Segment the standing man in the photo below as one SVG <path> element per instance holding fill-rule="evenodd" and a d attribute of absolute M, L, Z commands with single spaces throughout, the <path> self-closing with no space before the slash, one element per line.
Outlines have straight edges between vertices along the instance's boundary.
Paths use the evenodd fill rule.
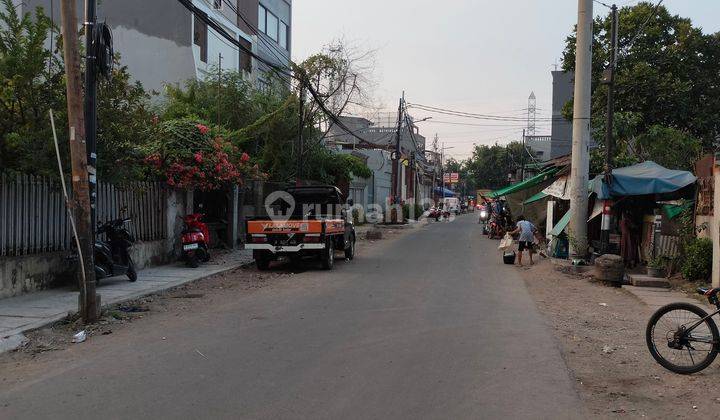
<path fill-rule="evenodd" d="M 518 218 L 516 229 L 509 233 L 513 235 L 519 234 L 519 244 L 518 265 L 522 266 L 523 251 L 527 250 L 529 255 L 530 265 L 533 265 L 533 258 L 532 260 L 534 249 L 534 235 L 537 230 L 535 226 L 521 215 Z"/>

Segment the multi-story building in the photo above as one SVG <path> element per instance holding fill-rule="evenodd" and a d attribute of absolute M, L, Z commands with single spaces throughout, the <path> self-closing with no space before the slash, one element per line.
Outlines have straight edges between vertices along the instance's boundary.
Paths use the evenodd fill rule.
<path fill-rule="evenodd" d="M 533 135 L 531 136 L 526 136 L 524 140 L 529 153 L 533 153 L 534 159 L 532 160 L 543 161 L 548 161 L 551 159 L 552 151 L 552 137 L 544 135 Z"/>
<path fill-rule="evenodd" d="M 396 149 L 397 135 L 397 123 L 388 115 L 375 116 L 376 123 L 361 117 L 343 116 L 339 118 L 351 134 L 337 126 L 331 127 L 325 140 L 326 146 L 340 153 L 349 153 L 363 158 L 374 173 L 372 179 L 353 179 L 350 186 L 350 192 L 356 203 L 366 205 L 376 204 L 384 207 L 388 201 L 392 199 L 393 182 L 397 182 L 400 188 L 399 201 L 421 203 L 423 199 L 432 198 L 434 179 L 433 166 L 428 163 L 425 153 L 425 137 L 420 134 L 418 128 L 414 123 L 410 127 L 404 126 L 400 137 L 402 163 L 399 174 L 390 154 Z M 361 142 L 358 137 L 365 140 Z"/>
<path fill-rule="evenodd" d="M 552 71 L 553 85 L 552 113 L 551 141 L 549 158 L 554 158 L 565 155 L 570 153 L 572 148 L 572 122 L 564 119 L 562 112 L 565 105 L 573 98 L 574 90 L 574 72 Z"/>
<path fill-rule="evenodd" d="M 288 67 L 291 55 L 292 38 L 291 34 L 292 10 L 292 0 L 263 0 L 259 2 L 255 1 L 256 9 L 258 34 L 255 52 L 263 59 L 281 67 Z M 258 82 L 261 86 L 268 84 L 273 73 L 266 64 L 258 62 Z"/>
<path fill-rule="evenodd" d="M 98 20 L 107 22 L 113 30 L 115 51 L 121 54 L 121 63 L 128 67 L 130 74 L 149 90 L 161 91 L 165 84 L 181 84 L 188 79 L 204 77 L 210 70 L 220 67 L 225 71 L 243 71 L 249 80 L 255 81 L 261 86 L 267 85 L 269 78 L 269 68 L 232 43 L 195 16 L 177 0 L 105 0 L 98 3 Z M 193 5 L 246 48 L 262 58 L 284 67 L 289 67 L 291 52 L 291 40 L 292 0 L 192 0 Z M 17 0 L 19 11 L 31 12 L 41 6 L 55 24 L 60 27 L 59 1 L 49 0 Z M 78 1 L 79 22 L 82 22 L 83 2 Z"/>

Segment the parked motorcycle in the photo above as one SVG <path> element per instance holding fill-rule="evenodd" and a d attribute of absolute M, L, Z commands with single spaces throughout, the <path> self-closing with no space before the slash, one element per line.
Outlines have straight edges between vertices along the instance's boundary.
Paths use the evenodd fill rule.
<path fill-rule="evenodd" d="M 196 213 L 182 217 L 186 227 L 181 234 L 181 238 L 183 253 L 183 258 L 189 267 L 197 268 L 200 261 L 207 262 L 210 260 L 209 243 L 210 236 L 208 227 L 206 223 L 202 222 L 203 214 Z"/>
<path fill-rule="evenodd" d="M 127 218 L 109 221 L 99 226 L 96 233 L 96 240 L 94 246 L 94 269 L 97 284 L 102 279 L 122 275 L 126 275 L 131 282 L 135 282 L 137 278 L 136 268 L 130 254 L 130 250 L 135 240 L 126 225 L 131 219 Z M 79 260 L 74 239 L 72 245 L 72 252 L 69 259 L 75 263 Z M 104 240 L 99 239 L 104 236 Z"/>
<path fill-rule="evenodd" d="M 431 207 L 428 211 L 428 216 L 426 217 L 434 219 L 438 222 L 439 220 L 442 215 L 442 210 L 438 208 L 434 207 Z"/>
<path fill-rule="evenodd" d="M 479 223 L 484 224 L 482 223 L 487 223 L 489 216 L 487 211 L 485 208 L 481 208 L 480 210 L 479 217 Z"/>
<path fill-rule="evenodd" d="M 479 213 L 479 219 L 478 223 L 482 225 L 482 230 L 483 234 L 487 234 L 488 230 L 488 225 L 489 215 L 487 210 L 484 206 L 480 208 Z"/>
<path fill-rule="evenodd" d="M 490 239 L 499 239 L 505 236 L 506 230 L 502 222 L 497 218 L 493 217 L 490 221 L 488 227 L 489 234 L 488 235 Z"/>

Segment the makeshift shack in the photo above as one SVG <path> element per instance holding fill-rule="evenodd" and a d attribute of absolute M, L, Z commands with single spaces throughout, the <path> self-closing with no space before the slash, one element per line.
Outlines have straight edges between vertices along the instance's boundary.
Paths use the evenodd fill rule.
<path fill-rule="evenodd" d="M 609 184 L 603 175 L 599 175 L 591 181 L 589 190 L 591 194 L 588 231 L 588 238 L 591 252 L 599 250 L 600 229 L 599 216 L 602 211 L 602 204 L 606 199 L 612 202 L 613 216 L 611 224 L 610 244 L 619 250 L 627 265 L 632 266 L 643 263 L 656 256 L 673 256 L 677 251 L 677 240 L 676 229 L 662 229 L 663 221 L 663 207 L 681 205 L 694 199 L 696 178 L 691 172 L 664 168 L 651 160 L 639 164 L 613 170 Z M 561 235 L 570 221 L 569 211 L 552 230 L 551 234 L 556 237 Z M 668 222 L 677 216 L 666 216 Z"/>

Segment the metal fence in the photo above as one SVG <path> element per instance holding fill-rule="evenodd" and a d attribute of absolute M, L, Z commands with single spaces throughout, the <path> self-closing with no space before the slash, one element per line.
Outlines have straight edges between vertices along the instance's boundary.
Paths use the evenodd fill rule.
<path fill-rule="evenodd" d="M 163 239 L 167 238 L 167 190 L 161 183 L 141 182 L 120 186 L 99 182 L 97 194 L 97 221 L 103 222 L 129 216 L 132 220 L 129 227 L 136 239 L 144 241 L 150 241 Z"/>
<path fill-rule="evenodd" d="M 29 175 L 9 175 L 3 173 L 0 177 L 0 256 L 15 256 L 36 254 L 67 250 L 71 237 L 70 226 L 60 181 Z M 167 238 L 166 208 L 167 204 L 165 187 L 158 183 L 135 183 L 121 187 L 101 182 L 98 187 L 97 220 L 101 222 L 122 217 L 132 217 L 130 228 L 138 240 L 149 241 Z"/>

